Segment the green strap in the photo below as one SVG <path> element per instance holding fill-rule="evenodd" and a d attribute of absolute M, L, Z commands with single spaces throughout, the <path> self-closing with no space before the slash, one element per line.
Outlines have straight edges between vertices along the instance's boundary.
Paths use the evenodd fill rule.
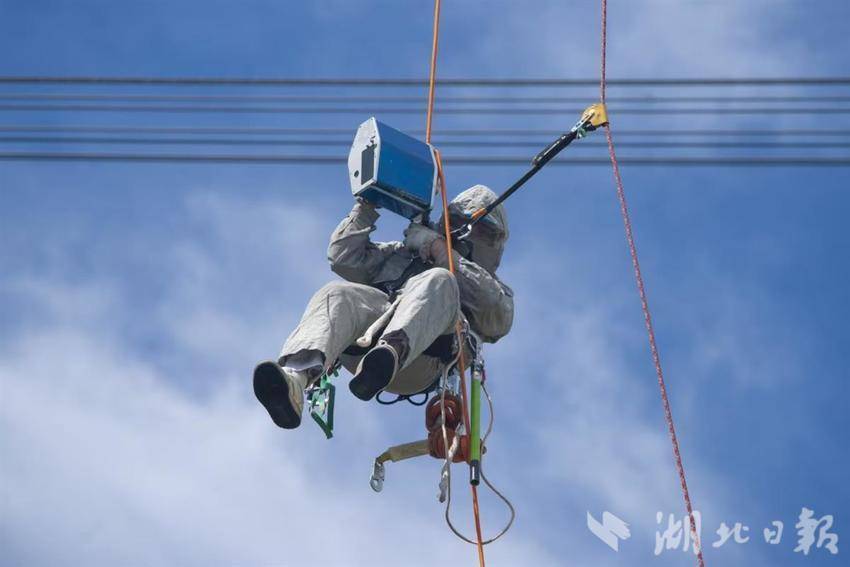
<path fill-rule="evenodd" d="M 339 375 L 338 367 L 333 367 L 331 371 L 322 375 L 317 383 L 309 391 L 308 397 L 310 409 L 310 415 L 323 431 L 328 439 L 333 437 L 335 395 L 335 385 L 331 382 L 331 378 L 330 374 L 335 377 Z"/>

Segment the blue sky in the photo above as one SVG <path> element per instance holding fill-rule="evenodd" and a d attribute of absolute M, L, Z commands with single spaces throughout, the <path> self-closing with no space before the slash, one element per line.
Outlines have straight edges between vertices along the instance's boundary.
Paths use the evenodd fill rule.
<path fill-rule="evenodd" d="M 0 540 L 4 565 L 361 565 L 425 565 L 437 561 L 475 561 L 474 550 L 448 533 L 435 495 L 439 464 L 435 461 L 390 464 L 385 492 L 375 496 L 367 486 L 371 460 L 389 445 L 421 437 L 421 411 L 408 407 L 379 408 L 342 395 L 337 412 L 337 436 L 327 443 L 311 423 L 291 433 L 276 429 L 253 398 L 249 376 L 256 361 L 274 356 L 313 291 L 332 276 L 324 257 L 329 233 L 351 205 L 345 167 L 0 162 Z M 848 532 L 848 357 L 847 169 L 672 169 L 623 167 L 623 174 L 692 495 L 701 512 L 707 565 L 838 565 Z M 681 516 L 682 506 L 609 168 L 559 167 L 545 170 L 507 205 L 513 231 L 500 274 L 516 293 L 515 330 L 486 353 L 498 420 L 487 461 L 488 474 L 514 501 L 520 515 L 510 535 L 487 550 L 492 565 L 692 565 L 683 551 L 653 555 L 657 510 Z M 430 2 L 13 2 L 0 0 L 0 74 L 335 77 L 420 77 L 426 75 L 432 21 Z M 609 75 L 615 77 L 789 76 L 848 75 L 847 5 L 839 2 L 766 1 L 611 1 Z M 444 2 L 439 73 L 445 77 L 595 77 L 598 72 L 598 2 Z M 1 113 L 2 124 L 135 124 L 340 127 L 354 129 L 368 115 L 218 117 L 57 113 L 44 116 Z M 803 506 L 834 517 L 841 553 L 794 554 L 796 518 Z M 447 168 L 451 194 L 477 182 L 502 189 L 521 173 L 522 167 Z M 584 522 L 589 510 L 598 520 L 605 509 L 631 523 L 632 535 L 616 554 L 591 535 Z M 670 127 L 805 127 L 800 117 L 670 118 Z M 559 128 L 552 117 L 467 118 L 436 115 L 435 132 L 456 126 Z M 750 542 L 710 548 L 721 522 L 750 526 Z M 405 224 L 385 212 L 377 236 L 396 240 Z M 782 544 L 770 547 L 760 534 L 775 519 L 786 523 Z M 485 530 L 497 528 L 504 512 L 485 495 Z M 425 116 L 394 116 L 389 122 L 402 129 L 422 129 Z M 647 127 L 647 117 L 615 116 L 614 129 Z M 456 519 L 467 528 L 466 488 L 460 483 Z M 574 155 L 604 156 L 604 149 L 587 147 Z M 840 116 L 824 126 L 848 128 Z"/>

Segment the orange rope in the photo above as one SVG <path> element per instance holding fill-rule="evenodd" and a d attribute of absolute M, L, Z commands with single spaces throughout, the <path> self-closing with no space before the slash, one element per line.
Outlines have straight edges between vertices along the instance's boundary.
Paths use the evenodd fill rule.
<path fill-rule="evenodd" d="M 430 66 L 428 102 L 426 121 L 426 142 L 430 144 L 431 138 L 436 76 L 441 0 L 435 0 L 433 28 L 433 36 Z M 446 184 L 439 151 L 435 150 L 435 155 L 443 209 L 444 227 L 449 270 L 453 274 L 455 273 Z M 468 435 L 471 431 L 465 377 L 465 359 L 461 325 L 459 320 L 456 327 L 456 336 L 460 350 L 458 365 L 461 392 L 462 396 L 463 422 Z M 471 485 L 474 520 L 476 532 L 479 567 L 485 567 L 485 559 L 484 555 L 478 498 L 477 486 Z"/>
<path fill-rule="evenodd" d="M 430 65 L 428 104 L 426 122 L 426 143 L 430 144 L 431 140 L 432 122 L 435 92 L 435 82 L 438 47 L 439 25 L 440 16 L 441 0 L 435 0 L 433 28 L 432 50 Z"/>

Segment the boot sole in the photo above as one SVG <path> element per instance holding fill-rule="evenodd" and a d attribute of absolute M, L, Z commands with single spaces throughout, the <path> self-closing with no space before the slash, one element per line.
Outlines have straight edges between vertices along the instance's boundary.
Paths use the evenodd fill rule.
<path fill-rule="evenodd" d="M 375 348 L 365 355 L 360 365 L 359 371 L 349 383 L 349 389 L 356 397 L 364 401 L 369 401 L 389 384 L 392 379 L 396 363 L 395 355 L 386 348 Z"/>
<path fill-rule="evenodd" d="M 266 409 L 274 423 L 278 426 L 285 429 L 293 429 L 299 426 L 301 422 L 301 416 L 297 413 L 290 400 L 288 383 L 275 363 L 268 362 L 259 364 L 254 372 L 253 381 L 254 391 L 257 398 Z"/>

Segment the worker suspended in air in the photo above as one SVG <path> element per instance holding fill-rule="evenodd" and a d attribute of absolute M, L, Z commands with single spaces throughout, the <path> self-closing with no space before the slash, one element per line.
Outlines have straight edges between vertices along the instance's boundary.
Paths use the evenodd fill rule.
<path fill-rule="evenodd" d="M 404 242 L 372 242 L 370 236 L 380 215 L 375 205 L 359 197 L 351 211 L 332 234 L 328 251 L 331 269 L 346 281 L 333 281 L 319 290 L 311 299 L 298 326 L 287 339 L 277 360 L 259 363 L 254 372 L 254 391 L 276 425 L 289 430 L 300 425 L 305 388 L 324 374 L 337 359 L 354 375 L 348 387 L 358 399 L 368 401 L 383 391 L 407 396 L 428 389 L 441 372 L 441 367 L 453 358 L 455 327 L 459 315 L 465 316 L 470 326 L 484 341 L 495 342 L 509 332 L 513 319 L 513 293 L 496 275 L 508 235 L 507 219 L 502 205 L 473 227 L 469 235 L 453 250 L 455 275 L 448 272 L 449 260 L 445 239 L 437 230 L 414 221 L 405 231 Z M 461 226 L 475 212 L 493 203 L 497 196 L 485 186 L 477 185 L 462 192 L 448 205 L 453 228 Z M 377 321 L 380 327 L 369 347 L 359 347 L 356 343 Z M 442 218 L 435 226 L 443 226 Z"/>
<path fill-rule="evenodd" d="M 330 379 L 342 365 L 353 374 L 348 387 L 356 397 L 367 402 L 386 391 L 425 407 L 427 438 L 390 447 L 375 458 L 369 486 L 380 493 L 386 477 L 385 464 L 425 455 L 444 460 L 439 483 L 439 500 L 446 503 L 446 519 L 455 534 L 468 543 L 477 543 L 458 532 L 450 521 L 451 462 L 468 462 L 480 559 L 483 545 L 499 539 L 511 526 L 516 513 L 511 502 L 488 481 L 481 465 L 493 419 L 492 401 L 486 389 L 482 342 L 496 342 L 510 332 L 514 315 L 513 291 L 496 276 L 509 234 L 504 202 L 569 144 L 608 122 L 603 104 L 588 106 L 577 123 L 533 158 L 530 169 L 499 196 L 483 185 L 472 186 L 447 204 L 440 154 L 428 141 L 423 143 L 371 118 L 359 127 L 348 158 L 349 178 L 356 205 L 333 232 L 327 254 L 333 271 L 345 280 L 328 283 L 312 297 L 296 329 L 290 334 L 276 360 L 262 362 L 255 368 L 253 382 L 256 395 L 276 425 L 289 430 L 300 426 L 306 395 L 310 414 L 329 439 L 333 436 L 334 385 Z M 477 514 L 477 485 L 483 481 L 510 510 L 510 519 L 496 536 L 483 541 Z M 373 243 L 370 238 L 382 207 L 411 220 L 402 241 Z M 433 199 L 438 190 L 442 196 L 442 216 L 435 225 L 428 223 Z M 490 423 L 481 437 L 481 394 L 488 402 Z M 471 378 L 468 406 L 464 379 L 465 360 L 469 362 Z M 424 393 L 426 399 L 418 404 L 409 397 Z M 436 390 L 438 394 L 428 402 L 428 393 Z"/>
<path fill-rule="evenodd" d="M 297 328 L 289 335 L 277 360 L 260 363 L 254 371 L 254 392 L 278 426 L 291 429 L 300 425 L 305 389 L 340 364 L 354 374 L 348 386 L 355 396 L 367 402 L 384 390 L 404 396 L 429 391 L 459 348 L 453 339 L 459 318 L 465 318 L 472 332 L 486 342 L 495 342 L 509 332 L 513 321 L 513 293 L 496 275 L 509 232 L 503 202 L 565 147 L 608 121 L 603 104 L 588 107 L 574 127 L 549 145 L 532 160 L 532 168 L 499 197 L 484 185 L 476 185 L 459 194 L 447 208 L 452 242 L 451 259 L 445 238 L 426 222 L 438 181 L 438 154 L 431 144 L 423 143 L 372 118 L 360 125 L 348 157 L 349 179 L 357 203 L 333 233 L 328 252 L 332 270 L 347 281 L 327 284 L 313 296 Z M 372 243 L 369 235 L 375 228 L 378 204 L 412 220 L 402 242 Z M 333 425 L 318 420 L 329 437 Z M 442 217 L 435 226 L 445 226 Z"/>

